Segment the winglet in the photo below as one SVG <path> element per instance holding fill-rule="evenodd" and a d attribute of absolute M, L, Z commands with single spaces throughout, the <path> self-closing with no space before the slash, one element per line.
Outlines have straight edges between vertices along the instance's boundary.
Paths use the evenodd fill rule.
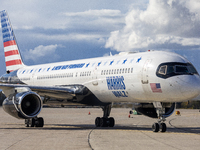
<path fill-rule="evenodd" d="M 16 70 L 24 66 L 19 50 L 17 44 L 15 36 L 9 19 L 7 12 L 4 10 L 0 12 L 1 16 L 1 23 L 3 39 L 4 51 L 5 56 L 6 70 L 8 72 L 13 72 L 11 71 Z"/>

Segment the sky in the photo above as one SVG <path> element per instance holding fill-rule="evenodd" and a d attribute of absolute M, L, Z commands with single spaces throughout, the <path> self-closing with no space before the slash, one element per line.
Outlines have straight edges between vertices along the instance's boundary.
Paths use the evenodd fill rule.
<path fill-rule="evenodd" d="M 140 52 L 150 50 L 169 51 L 177 53 L 187 58 L 197 69 L 200 73 L 200 0 L 134 0 L 77 0 L 61 0 L 57 1 L 53 0 L 7 0 L 1 2 L 0 10 L 7 10 L 12 25 L 23 60 L 26 65 L 32 65 L 63 61 L 89 58 L 107 56 L 111 53 L 114 54 L 125 51 L 135 51 Z M 3 48 L 2 34 L 0 33 L 0 64 L 0 75 L 5 73 L 5 62 Z"/>

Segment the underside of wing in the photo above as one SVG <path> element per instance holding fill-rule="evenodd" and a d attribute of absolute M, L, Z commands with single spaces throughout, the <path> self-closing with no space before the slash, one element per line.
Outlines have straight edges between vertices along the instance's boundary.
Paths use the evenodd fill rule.
<path fill-rule="evenodd" d="M 56 86 L 34 86 L 30 85 L 12 84 L 0 84 L 0 90 L 1 88 L 6 96 L 7 97 L 17 92 L 18 93 L 26 91 L 31 91 L 35 92 L 42 97 L 49 98 L 53 98 L 59 101 L 59 100 L 63 100 L 75 103 L 79 103 L 89 105 L 96 106 L 100 106 L 107 105 L 107 103 L 103 103 L 86 87 L 82 85 L 74 85 Z"/>

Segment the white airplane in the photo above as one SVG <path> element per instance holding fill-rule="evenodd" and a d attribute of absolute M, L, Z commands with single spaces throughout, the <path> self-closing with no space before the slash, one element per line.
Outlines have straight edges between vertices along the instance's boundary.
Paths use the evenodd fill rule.
<path fill-rule="evenodd" d="M 1 11 L 1 21 L 6 67 L 7 73 L 1 76 L 0 81 L 0 86 L 7 98 L 3 101 L 3 109 L 9 114 L 20 119 L 25 119 L 25 123 L 27 127 L 43 127 L 44 121 L 42 117 L 37 117 L 41 110 L 44 102 L 48 103 L 49 98 L 55 98 L 59 100 L 63 100 L 87 105 L 103 107 L 103 117 L 97 117 L 94 124 L 98 127 L 112 127 L 116 124 L 114 118 L 109 117 L 111 110 L 111 106 L 113 102 L 130 102 L 135 103 L 135 109 L 144 115 L 154 118 L 158 118 L 158 121 L 152 125 L 152 130 L 156 132 L 160 131 L 165 133 L 166 129 L 165 118 L 171 115 L 175 108 L 175 102 L 180 102 L 190 100 L 197 97 L 200 92 L 200 78 L 198 73 L 192 64 L 185 58 L 175 53 L 159 51 L 150 51 L 138 53 L 120 53 L 114 56 L 61 62 L 41 65 L 27 66 L 23 63 L 9 19 L 6 10 Z"/>

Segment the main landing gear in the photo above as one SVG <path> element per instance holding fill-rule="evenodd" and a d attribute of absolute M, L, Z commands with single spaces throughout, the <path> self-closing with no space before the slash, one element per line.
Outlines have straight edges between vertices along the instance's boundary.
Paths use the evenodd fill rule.
<path fill-rule="evenodd" d="M 44 119 L 41 117 L 37 118 L 39 117 L 34 117 L 36 118 L 26 119 L 25 118 L 25 123 L 26 127 L 30 127 L 28 126 L 33 127 L 43 127 L 44 125 Z"/>
<path fill-rule="evenodd" d="M 96 127 L 114 127 L 115 123 L 115 121 L 113 117 L 108 118 L 110 114 L 111 110 L 111 105 L 106 105 L 108 106 L 103 106 L 102 109 L 104 113 L 102 118 L 98 117 L 95 119 L 95 123 Z"/>
<path fill-rule="evenodd" d="M 153 133 L 154 132 L 158 132 L 158 131 L 162 132 L 166 132 L 167 128 L 165 123 L 164 123 L 166 120 L 164 116 L 165 112 L 165 108 L 163 108 L 161 103 L 159 102 L 154 102 L 153 104 L 156 109 L 157 114 L 158 118 L 158 123 L 154 123 L 152 126 Z"/>

